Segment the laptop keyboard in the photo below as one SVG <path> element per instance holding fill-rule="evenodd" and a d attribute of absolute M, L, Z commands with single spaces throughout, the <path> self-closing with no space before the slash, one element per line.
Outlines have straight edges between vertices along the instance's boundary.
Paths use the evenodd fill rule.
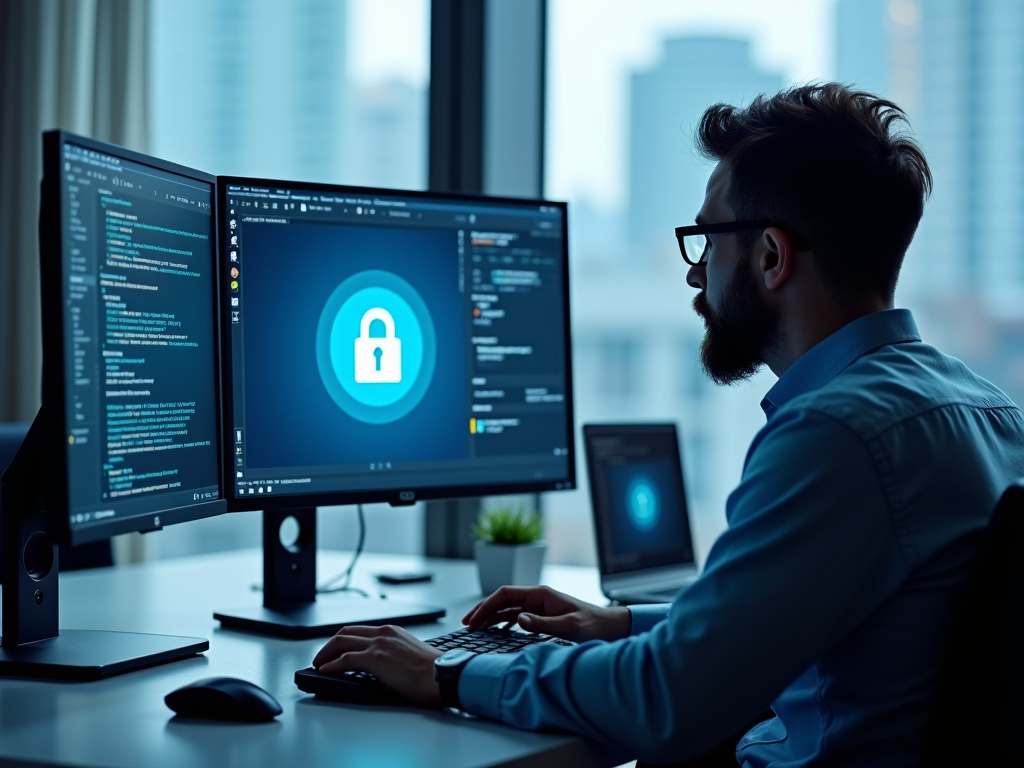
<path fill-rule="evenodd" d="M 373 704 L 409 704 L 407 700 L 392 691 L 374 676 L 365 672 L 348 671 L 339 676 L 321 675 L 314 667 L 295 672 L 295 681 L 300 690 L 325 698 L 352 703 Z M 477 654 L 500 653 L 515 653 L 529 647 L 543 643 L 550 643 L 563 646 L 571 646 L 575 643 L 543 634 L 533 634 L 501 628 L 492 627 L 474 631 L 463 629 L 424 641 L 430 645 L 444 652 L 455 649 L 465 649 Z"/>

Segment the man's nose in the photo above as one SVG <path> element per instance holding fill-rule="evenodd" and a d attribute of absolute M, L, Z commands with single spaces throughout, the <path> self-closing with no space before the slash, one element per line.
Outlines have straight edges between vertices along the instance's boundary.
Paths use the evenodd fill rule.
<path fill-rule="evenodd" d="M 695 266 L 691 266 L 688 270 L 686 280 L 689 285 L 700 290 L 706 290 L 706 268 L 704 264 L 700 264 Z"/>

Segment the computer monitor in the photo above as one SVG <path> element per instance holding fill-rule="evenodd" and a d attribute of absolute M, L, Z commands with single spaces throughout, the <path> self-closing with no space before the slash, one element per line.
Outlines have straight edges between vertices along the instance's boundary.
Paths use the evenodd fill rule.
<path fill-rule="evenodd" d="M 399 504 L 421 499 L 567 489 L 575 486 L 575 468 L 568 295 L 567 214 L 564 203 L 436 193 L 406 192 L 220 176 L 222 278 L 229 506 L 240 510 L 383 501 Z"/>
<path fill-rule="evenodd" d="M 43 405 L 4 482 L 3 635 L 0 673 L 53 675 L 61 664 L 79 667 L 69 676 L 98 676 L 206 649 L 206 640 L 134 635 L 136 644 L 110 633 L 77 633 L 75 643 L 50 642 L 34 667 L 19 650 L 27 643 L 57 636 L 57 562 L 53 543 L 79 543 L 214 515 L 228 510 L 223 497 L 214 177 L 127 150 L 54 130 L 43 135 L 44 174 L 41 198 L 40 241 L 43 348 Z M 60 654 L 73 645 L 70 657 Z"/>
<path fill-rule="evenodd" d="M 315 603 L 315 506 L 379 501 L 400 505 L 423 499 L 568 489 L 576 486 L 568 296 L 567 215 L 565 203 L 375 189 L 219 176 L 225 399 L 226 490 L 231 509 L 264 509 L 264 604 L 214 613 L 225 626 L 294 637 L 330 634 L 354 615 Z M 397 605 L 379 607 L 394 623 L 437 617 L 443 608 Z M 295 546 L 285 547 L 275 531 L 291 516 L 303 532 Z M 354 608 L 365 623 L 381 621 L 365 601 Z"/>

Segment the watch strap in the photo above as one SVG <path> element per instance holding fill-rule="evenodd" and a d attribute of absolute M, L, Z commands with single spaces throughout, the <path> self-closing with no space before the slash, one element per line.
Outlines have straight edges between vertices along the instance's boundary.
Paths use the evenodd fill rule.
<path fill-rule="evenodd" d="M 461 674 L 466 665 L 476 654 L 463 651 L 465 657 L 452 663 L 445 663 L 447 654 L 435 660 L 435 678 L 438 683 L 440 696 L 443 706 L 448 708 L 461 709 L 458 691 Z"/>

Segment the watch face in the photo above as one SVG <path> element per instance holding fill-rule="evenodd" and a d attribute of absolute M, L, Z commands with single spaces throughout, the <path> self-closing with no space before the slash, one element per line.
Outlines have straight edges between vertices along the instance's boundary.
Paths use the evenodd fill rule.
<path fill-rule="evenodd" d="M 443 667 L 456 667 L 466 662 L 475 655 L 472 651 L 457 648 L 448 651 L 435 660 L 435 665 Z"/>

